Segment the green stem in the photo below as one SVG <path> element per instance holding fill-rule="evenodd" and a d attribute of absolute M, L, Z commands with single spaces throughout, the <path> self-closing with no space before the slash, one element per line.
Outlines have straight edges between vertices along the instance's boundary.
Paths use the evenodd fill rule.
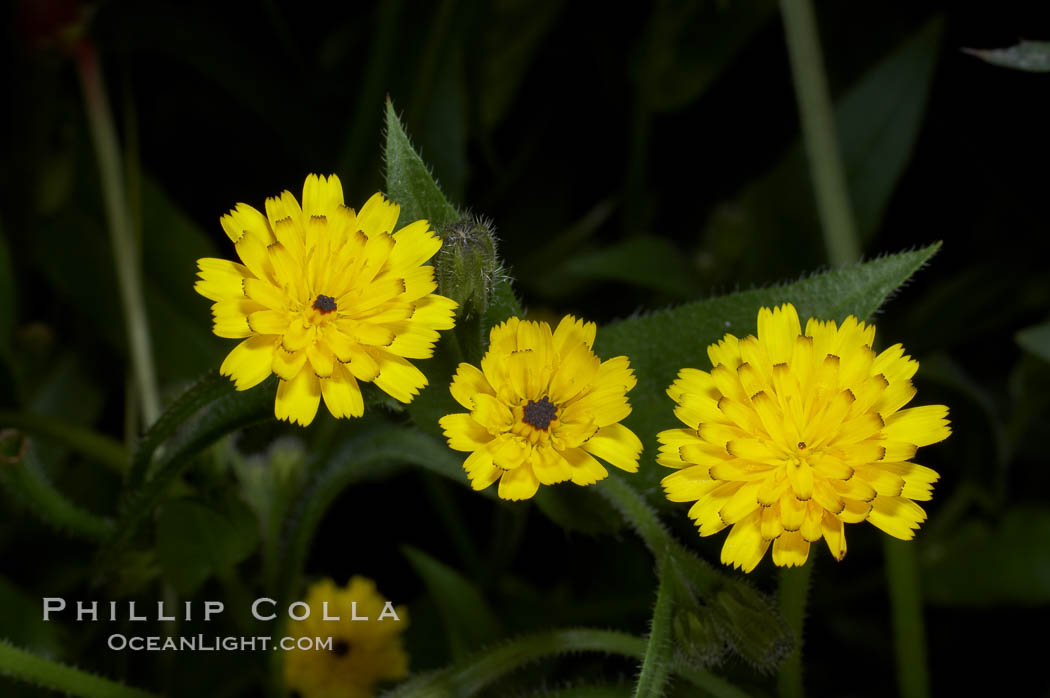
<path fill-rule="evenodd" d="M 886 537 L 884 544 L 895 643 L 899 695 L 903 698 L 927 698 L 930 694 L 930 680 L 927 668 L 925 636 L 922 614 L 922 603 L 917 560 L 913 543 Z"/>
<path fill-rule="evenodd" d="M 658 567 L 659 585 L 646 650 L 634 693 L 635 698 L 649 698 L 662 695 L 663 689 L 669 675 L 671 664 L 671 619 L 673 604 L 673 583 L 669 575 L 667 554 L 660 561 Z"/>
<path fill-rule="evenodd" d="M 795 637 L 795 647 L 781 665 L 778 677 L 778 691 L 781 698 L 800 698 L 804 697 L 802 662 L 803 632 L 806 604 L 814 562 L 811 559 L 799 568 L 781 568 L 779 576 L 779 599 L 780 611 Z"/>
<path fill-rule="evenodd" d="M 29 413 L 0 410 L 0 427 L 10 427 L 56 440 L 83 455 L 106 466 L 117 473 L 123 473 L 128 467 L 129 455 L 121 443 L 84 427 L 55 418 Z"/>
<path fill-rule="evenodd" d="M 98 62 L 97 54 L 89 40 L 85 39 L 78 45 L 77 64 L 89 124 L 97 155 L 101 183 L 127 331 L 133 370 L 142 399 L 143 416 L 147 425 L 152 424 L 160 412 L 160 401 L 152 355 L 139 258 L 139 247 L 136 240 L 123 180 L 120 149 Z"/>
<path fill-rule="evenodd" d="M 0 675 L 6 676 L 41 687 L 84 698 L 151 698 L 154 694 L 127 686 L 39 656 L 11 645 L 4 641 L 0 641 Z"/>
<path fill-rule="evenodd" d="M 113 531 L 113 522 L 82 509 L 72 502 L 51 483 L 36 457 L 34 449 L 30 444 L 17 463 L 0 465 L 0 482 L 8 488 L 16 499 L 25 505 L 40 519 L 45 523 L 77 537 L 96 542 L 106 539 Z"/>
<path fill-rule="evenodd" d="M 833 111 L 826 80 L 814 11 L 810 0 L 781 0 L 780 4 L 803 134 L 829 259 L 832 265 L 841 266 L 857 262 L 861 254 L 845 177 L 844 169 L 836 137 Z"/>

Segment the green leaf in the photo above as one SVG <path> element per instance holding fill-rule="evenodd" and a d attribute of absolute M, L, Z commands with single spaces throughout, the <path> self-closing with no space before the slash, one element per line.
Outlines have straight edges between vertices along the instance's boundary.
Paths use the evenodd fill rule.
<path fill-rule="evenodd" d="M 13 446 L 22 452 L 12 455 L 8 454 L 14 441 L 20 440 L 17 433 L 13 439 L 6 437 L 13 432 L 4 432 L 0 455 L 5 459 L 18 459 L 13 463 L 0 461 L 0 482 L 9 492 L 14 501 L 27 508 L 44 523 L 62 533 L 95 542 L 105 539 L 113 529 L 113 521 L 87 511 L 73 502 L 55 487 L 46 474 L 36 454 L 36 445 Z"/>
<path fill-rule="evenodd" d="M 477 588 L 457 571 L 415 548 L 404 546 L 403 551 L 413 568 L 422 580 L 440 612 L 447 635 L 452 657 L 457 660 L 463 659 L 470 651 L 478 649 L 498 638 L 501 634 L 499 621 Z"/>
<path fill-rule="evenodd" d="M 1050 72 L 1050 42 L 1023 40 L 1011 47 L 1000 49 L 961 49 L 967 53 L 973 55 L 991 64 L 1023 71 L 1041 73 Z"/>
<path fill-rule="evenodd" d="M 399 221 L 402 225 L 418 220 L 427 219 L 432 227 L 450 225 L 460 219 L 460 215 L 448 201 L 419 155 L 413 148 L 394 109 L 393 103 L 388 98 L 386 105 L 386 142 L 385 151 L 387 195 L 401 206 Z"/>
<path fill-rule="evenodd" d="M 628 394 L 634 411 L 625 423 L 651 447 L 656 432 L 675 426 L 672 401 L 664 393 L 682 367 L 710 368 L 705 348 L 729 332 L 741 337 L 755 332 L 758 308 L 792 302 L 804 323 L 808 316 L 839 321 L 851 314 L 866 320 L 899 287 L 937 251 L 939 243 L 922 249 L 891 255 L 852 267 L 823 273 L 786 285 L 746 291 L 696 302 L 622 321 L 599 329 L 595 347 L 602 357 L 627 355 L 638 379 L 638 386 Z M 653 488 L 664 473 L 662 468 L 644 467 L 631 479 L 639 488 Z"/>
<path fill-rule="evenodd" d="M 1007 511 L 995 525 L 979 520 L 972 520 L 962 524 L 950 538 L 923 547 L 920 558 L 925 599 L 934 604 L 949 606 L 970 606 L 993 607 L 1005 604 L 1019 606 L 1040 606 L 1050 603 L 1050 510 L 1045 508 L 1019 507 Z"/>
<path fill-rule="evenodd" d="M 82 698 L 150 698 L 154 695 L 45 658 L 14 646 L 0 639 L 0 676 L 6 676 L 47 689 Z"/>
<path fill-rule="evenodd" d="M 580 255 L 570 257 L 555 274 L 545 275 L 550 281 L 537 286 L 536 291 L 548 297 L 566 295 L 582 282 L 601 281 L 615 281 L 664 293 L 678 298 L 695 297 L 698 285 L 681 251 L 669 239 L 652 236 L 638 236 Z"/>
<path fill-rule="evenodd" d="M 250 509 L 242 501 L 232 498 L 218 510 L 202 502 L 190 499 L 171 500 L 163 505 L 158 518 L 156 537 L 158 557 L 166 578 L 173 583 L 178 592 L 190 595 L 213 573 L 225 571 L 244 559 L 254 550 L 257 542 L 257 523 Z"/>
<path fill-rule="evenodd" d="M 898 181 L 908 163 L 921 125 L 942 33 L 942 22 L 934 19 L 876 65 L 835 103 L 835 124 L 846 174 L 847 184 L 861 240 L 870 240 L 878 229 Z M 745 187 L 733 202 L 719 205 L 707 222 L 708 249 L 731 272 L 753 278 L 768 278 L 812 265 L 813 260 L 823 258 L 814 196 L 801 141 L 796 141 L 775 166 Z M 780 251 L 776 256 L 754 254 L 758 244 Z"/>
<path fill-rule="evenodd" d="M 541 511 L 561 528 L 590 535 L 611 534 L 621 529 L 623 525 L 622 517 L 593 488 L 576 486 L 571 484 L 563 484 L 540 488 L 533 500 Z"/>
<path fill-rule="evenodd" d="M 1022 330 L 1017 333 L 1015 338 L 1018 344 L 1025 350 L 1032 354 L 1041 358 L 1046 361 L 1050 362 L 1050 322 L 1038 325 L 1029 327 Z"/>
<path fill-rule="evenodd" d="M 104 569 L 115 562 L 116 557 L 133 538 L 143 523 L 167 494 L 171 483 L 194 462 L 194 457 L 224 435 L 271 417 L 276 389 L 276 380 L 272 378 L 253 389 L 241 392 L 228 385 L 221 391 L 214 388 L 214 376 L 206 377 L 186 394 L 186 401 L 177 403 L 170 408 L 171 418 L 166 420 L 164 415 L 157 421 L 166 423 L 164 434 L 153 437 L 147 449 L 151 455 L 154 449 L 181 426 L 185 427 L 167 442 L 163 455 L 154 462 L 152 476 L 138 484 L 131 480 L 122 498 L 117 526 L 99 555 L 99 568 Z M 208 401 L 201 397 L 209 384 L 217 393 L 208 393 Z M 143 456 L 145 464 L 149 465 L 149 456 Z"/>
<path fill-rule="evenodd" d="M 668 111 L 680 108 L 699 98 L 740 53 L 757 33 L 775 14 L 776 3 L 769 0 L 724 3 L 692 0 L 684 2 L 664 2 L 655 4 L 643 43 L 636 78 L 644 103 L 654 111 Z"/>

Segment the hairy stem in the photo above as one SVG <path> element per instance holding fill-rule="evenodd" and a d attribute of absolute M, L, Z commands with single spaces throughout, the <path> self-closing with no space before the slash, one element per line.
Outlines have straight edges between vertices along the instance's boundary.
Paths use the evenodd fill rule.
<path fill-rule="evenodd" d="M 658 591 L 644 658 L 636 685 L 634 696 L 638 698 L 650 698 L 662 695 L 664 686 L 668 678 L 671 666 L 671 628 L 673 600 L 673 583 L 669 577 L 667 555 L 663 555 L 659 562 L 658 569 Z"/>
<path fill-rule="evenodd" d="M 128 468 L 129 454 L 120 442 L 81 426 L 62 420 L 51 417 L 24 412 L 0 410 L 0 427 L 11 427 L 28 433 L 46 437 L 61 443 L 91 460 L 96 461 L 117 473 L 122 473 Z"/>

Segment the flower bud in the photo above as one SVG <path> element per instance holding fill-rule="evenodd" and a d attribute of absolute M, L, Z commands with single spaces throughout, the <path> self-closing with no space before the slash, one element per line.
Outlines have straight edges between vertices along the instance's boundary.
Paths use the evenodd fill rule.
<path fill-rule="evenodd" d="M 484 313 L 501 272 L 496 253 L 496 238 L 491 221 L 471 217 L 437 230 L 444 242 L 434 264 L 439 294 L 455 300 L 459 305 L 457 313 L 460 318 L 479 316 Z"/>
<path fill-rule="evenodd" d="M 674 617 L 673 624 L 674 646 L 680 659 L 690 665 L 710 666 L 720 662 L 726 651 L 726 644 L 709 613 L 701 608 L 678 608 Z"/>
<path fill-rule="evenodd" d="M 728 584 L 715 594 L 711 618 L 733 650 L 760 671 L 769 672 L 774 671 L 780 661 L 794 647 L 794 639 L 790 629 L 769 600 L 762 594 L 742 583 Z"/>

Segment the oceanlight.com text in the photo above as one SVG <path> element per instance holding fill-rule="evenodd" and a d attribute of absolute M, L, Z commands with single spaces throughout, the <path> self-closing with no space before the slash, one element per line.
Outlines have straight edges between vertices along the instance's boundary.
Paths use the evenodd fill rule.
<path fill-rule="evenodd" d="M 284 651 L 301 650 L 333 650 L 333 637 L 282 637 L 276 640 L 269 636 L 218 636 L 201 634 L 175 637 L 124 635 L 119 633 L 110 635 L 107 640 L 107 647 L 114 651 L 143 651 L 147 652 L 168 651 L 253 651 L 280 650 Z"/>

